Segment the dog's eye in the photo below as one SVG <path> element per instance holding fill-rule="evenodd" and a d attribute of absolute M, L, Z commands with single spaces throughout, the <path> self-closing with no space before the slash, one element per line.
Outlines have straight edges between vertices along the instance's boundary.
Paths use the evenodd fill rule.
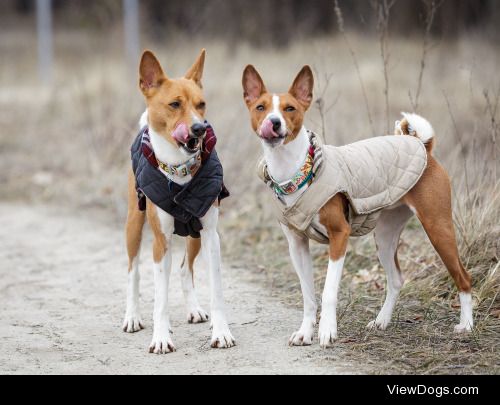
<path fill-rule="evenodd" d="M 289 106 L 285 108 L 285 112 L 292 113 L 290 112 L 295 112 L 296 110 L 296 108 L 292 106 Z"/>
<path fill-rule="evenodd" d="M 256 110 L 260 112 L 266 111 L 265 110 L 265 109 L 264 105 L 261 105 L 257 106 Z"/>
<path fill-rule="evenodd" d="M 174 109 L 179 109 L 181 107 L 181 103 L 177 101 L 175 102 L 173 102 L 169 104 L 170 107 Z"/>
<path fill-rule="evenodd" d="M 206 107 L 206 103 L 204 102 L 202 102 L 198 104 L 197 109 L 202 110 L 204 110 Z"/>

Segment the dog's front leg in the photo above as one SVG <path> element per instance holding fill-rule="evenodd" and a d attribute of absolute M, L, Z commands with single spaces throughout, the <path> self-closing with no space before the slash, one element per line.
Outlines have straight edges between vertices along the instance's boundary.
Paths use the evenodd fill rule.
<path fill-rule="evenodd" d="M 331 347 L 337 338 L 337 311 L 338 293 L 344 265 L 348 242 L 351 230 L 344 214 L 344 202 L 341 198 L 337 196 L 328 203 L 320 212 L 320 222 L 327 228 L 330 244 L 330 258 L 329 263 L 322 301 L 322 309 L 319 330 L 320 347 L 324 348 Z"/>
<path fill-rule="evenodd" d="M 209 267 L 211 287 L 211 307 L 212 331 L 211 348 L 229 348 L 235 346 L 235 340 L 230 331 L 228 323 L 225 314 L 225 307 L 222 288 L 221 267 L 220 240 L 217 230 L 219 211 L 218 207 L 213 206 L 202 221 L 203 229 L 201 233 L 202 247 L 202 253 Z"/>
<path fill-rule="evenodd" d="M 316 324 L 317 308 L 317 304 L 315 294 L 313 267 L 309 246 L 309 239 L 292 231 L 286 226 L 282 225 L 282 229 L 286 236 L 288 241 L 291 260 L 300 280 L 303 297 L 304 311 L 304 318 L 300 329 L 291 336 L 289 343 L 292 346 L 308 346 L 312 344 Z"/>
<path fill-rule="evenodd" d="M 338 292 L 344 266 L 345 256 L 344 256 L 336 260 L 330 258 L 328 269 L 322 300 L 322 309 L 319 330 L 319 334 L 320 346 L 323 348 L 331 347 L 337 338 L 337 308 Z"/>
<path fill-rule="evenodd" d="M 150 214 L 150 220 L 154 234 L 154 244 L 153 248 L 154 258 L 154 280 L 155 286 L 154 319 L 154 325 L 153 338 L 149 349 L 150 353 L 159 354 L 165 354 L 173 352 L 176 350 L 171 338 L 170 323 L 168 307 L 168 296 L 169 282 L 172 264 L 172 248 L 171 243 L 174 226 L 174 219 L 169 215 L 157 208 L 157 213 Z"/>

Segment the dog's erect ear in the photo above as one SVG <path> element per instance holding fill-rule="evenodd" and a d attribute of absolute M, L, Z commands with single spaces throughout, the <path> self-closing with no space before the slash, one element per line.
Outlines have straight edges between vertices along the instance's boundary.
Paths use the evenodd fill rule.
<path fill-rule="evenodd" d="M 152 96 L 157 90 L 167 79 L 167 77 L 163 71 L 160 63 L 156 57 L 153 52 L 148 50 L 143 53 L 140 65 L 140 87 L 143 93 L 147 97 Z"/>
<path fill-rule="evenodd" d="M 202 87 L 202 80 L 204 69 L 206 53 L 206 49 L 202 49 L 202 50 L 198 58 L 191 68 L 188 71 L 185 76 L 186 79 L 192 80 L 200 87 Z"/>
<path fill-rule="evenodd" d="M 242 82 L 244 91 L 244 98 L 247 106 L 249 106 L 262 96 L 267 91 L 263 81 L 261 77 L 253 65 L 248 65 L 245 69 L 243 74 L 243 78 Z"/>
<path fill-rule="evenodd" d="M 293 84 L 289 90 L 289 93 L 299 101 L 303 105 L 306 110 L 309 109 L 313 99 L 314 83 L 314 76 L 312 70 L 309 66 L 304 66 L 296 78 Z"/>

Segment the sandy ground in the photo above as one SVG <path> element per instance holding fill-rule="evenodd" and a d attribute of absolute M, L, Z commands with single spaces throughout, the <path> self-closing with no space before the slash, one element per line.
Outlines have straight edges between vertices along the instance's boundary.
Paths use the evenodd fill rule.
<path fill-rule="evenodd" d="M 171 287 L 171 320 L 174 331 L 173 339 L 178 352 L 164 356 L 147 354 L 152 331 L 153 286 L 149 239 L 145 245 L 142 267 L 142 314 L 147 329 L 135 335 L 124 334 L 120 329 L 125 308 L 126 266 L 123 237 L 120 227 L 106 224 L 89 214 L 70 215 L 59 213 L 55 208 L 0 204 L 0 374 L 306 374 L 350 374 L 367 372 L 365 368 L 350 362 L 347 354 L 340 348 L 324 351 L 316 344 L 308 348 L 288 348 L 288 338 L 301 321 L 301 312 L 285 307 L 248 279 L 250 275 L 243 269 L 225 268 L 224 281 L 229 320 L 238 345 L 230 350 L 212 350 L 209 343 L 210 333 L 209 324 L 189 325 L 186 321 L 179 275 L 174 272 Z M 209 289 L 202 263 L 198 263 L 197 286 L 201 303 L 206 307 L 209 302 Z M 182 253 L 179 245 L 174 263 L 179 263 Z"/>

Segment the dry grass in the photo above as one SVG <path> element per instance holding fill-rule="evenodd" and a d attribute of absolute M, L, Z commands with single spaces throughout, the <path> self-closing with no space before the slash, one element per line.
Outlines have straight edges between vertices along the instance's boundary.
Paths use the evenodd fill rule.
<path fill-rule="evenodd" d="M 391 82 L 390 117 L 395 120 L 401 110 L 411 110 L 410 90 L 420 86 L 419 111 L 433 123 L 437 132 L 437 156 L 449 170 L 455 183 L 456 223 L 463 260 L 474 276 L 477 327 L 472 337 L 453 337 L 452 330 L 459 317 L 455 288 L 416 221 L 404 233 L 400 259 L 408 277 L 391 330 L 387 332 L 366 332 L 365 325 L 375 317 L 383 302 L 385 276 L 377 261 L 372 238 L 353 241 L 341 292 L 340 345 L 351 348 L 353 358 L 383 364 L 382 373 L 499 373 L 499 248 L 500 188 L 498 180 L 498 100 L 500 88 L 497 72 L 500 56 L 493 46 L 473 37 L 454 43 L 443 43 L 427 52 L 424 82 L 420 84 L 422 45 L 418 40 L 392 40 L 390 46 L 391 64 L 386 68 Z M 99 36 L 86 36 L 73 32 L 58 33 L 56 48 L 59 61 L 54 89 L 39 88 L 35 78 L 31 32 L 2 32 L 0 39 L 0 177 L 3 198 L 50 202 L 78 207 L 102 207 L 122 221 L 125 210 L 125 179 L 129 149 L 144 102 L 136 88 L 135 69 L 127 69 L 116 45 L 121 40 L 118 31 Z M 222 234 L 226 260 L 242 264 L 287 304 L 299 306 L 301 302 L 297 279 L 289 262 L 286 243 L 268 209 L 270 194 L 255 176 L 255 164 L 260 153 L 259 144 L 251 132 L 240 89 L 241 73 L 247 62 L 257 65 L 271 90 L 285 90 L 305 62 L 313 65 L 320 79 L 317 93 L 322 95 L 320 106 L 308 115 L 308 127 L 319 132 L 324 131 L 328 142 L 339 145 L 369 137 L 374 131 L 382 135 L 386 126 L 384 70 L 380 65 L 380 49 L 376 40 L 348 34 L 350 50 L 342 36 L 301 42 L 286 51 L 257 50 L 244 46 L 234 50 L 220 43 L 207 44 L 200 40 L 151 46 L 159 52 L 169 75 L 182 75 L 201 47 L 209 48 L 205 84 L 211 120 L 219 135 L 219 150 L 233 198 L 223 205 Z M 322 246 L 314 246 L 319 293 L 325 275 L 327 252 Z M 353 68 L 353 49 L 357 66 Z"/>
<path fill-rule="evenodd" d="M 471 208 L 465 201 L 457 204 L 457 212 L 468 211 L 464 221 L 457 216 L 462 259 L 474 278 L 474 299 L 476 326 L 472 336 L 455 336 L 452 331 L 459 318 L 459 302 L 457 292 L 439 257 L 435 254 L 417 220 L 413 220 L 403 234 L 400 251 L 400 261 L 407 280 L 389 330 L 384 332 L 366 330 L 366 325 L 375 318 L 383 303 L 384 298 L 385 274 L 378 262 L 373 239 L 369 237 L 353 241 L 346 263 L 346 270 L 341 290 L 341 303 L 339 307 L 339 344 L 352 350 L 352 358 L 361 361 L 369 361 L 381 365 L 381 373 L 456 374 L 496 374 L 500 372 L 499 346 L 500 326 L 500 264 L 499 260 L 500 252 L 500 188 L 486 194 L 484 201 Z M 271 291 L 289 305 L 301 307 L 302 303 L 299 284 L 287 256 L 287 243 L 275 228 L 255 219 L 254 213 L 243 214 L 244 218 L 226 229 L 230 230 L 229 234 L 239 234 L 237 239 L 227 238 L 226 249 L 241 267 L 250 265 L 250 269 L 260 274 L 260 278 Z M 328 253 L 325 248 L 315 245 L 313 249 L 316 272 L 316 284 L 318 301 L 325 281 Z M 485 190 L 477 190 L 482 196 Z"/>

